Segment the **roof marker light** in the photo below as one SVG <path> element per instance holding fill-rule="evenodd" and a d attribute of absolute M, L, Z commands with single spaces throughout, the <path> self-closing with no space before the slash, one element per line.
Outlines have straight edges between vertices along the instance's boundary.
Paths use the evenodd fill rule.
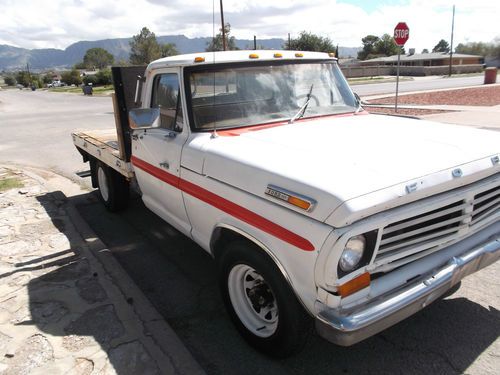
<path fill-rule="evenodd" d="M 328 53 L 329 57 L 335 58 L 336 56 L 337 55 L 333 52 L 330 52 Z"/>
<path fill-rule="evenodd" d="M 194 62 L 196 63 L 205 62 L 205 57 L 195 57 Z"/>
<path fill-rule="evenodd" d="M 276 53 L 272 56 L 274 56 L 274 58 L 281 58 L 284 56 L 280 53 Z"/>
<path fill-rule="evenodd" d="M 300 58 L 304 56 L 303 53 L 295 53 L 295 57 L 296 57 Z"/>
<path fill-rule="evenodd" d="M 254 53 L 253 53 L 249 55 L 249 58 L 254 59 L 260 58 L 259 57 L 259 55 Z"/>

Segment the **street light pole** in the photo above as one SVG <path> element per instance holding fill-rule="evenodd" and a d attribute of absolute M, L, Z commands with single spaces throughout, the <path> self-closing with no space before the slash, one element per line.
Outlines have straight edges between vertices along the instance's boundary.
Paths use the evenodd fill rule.
<path fill-rule="evenodd" d="M 223 51 L 226 51 L 227 48 L 225 30 L 224 18 L 223 9 L 223 0 L 220 0 L 221 17 L 222 29 L 222 37 Z"/>
<path fill-rule="evenodd" d="M 452 67 L 453 49 L 453 45 L 454 29 L 454 25 L 455 9 L 455 5 L 453 5 L 452 25 L 451 35 L 450 54 L 449 70 L 449 74 L 450 78 L 452 74 Z"/>

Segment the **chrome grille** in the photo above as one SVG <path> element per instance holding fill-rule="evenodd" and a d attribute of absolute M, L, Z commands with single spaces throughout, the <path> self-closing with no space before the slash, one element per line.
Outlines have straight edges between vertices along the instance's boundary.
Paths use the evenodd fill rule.
<path fill-rule="evenodd" d="M 477 194 L 474 196 L 472 216 L 471 225 L 475 225 L 487 220 L 487 219 L 498 215 L 500 210 L 500 185 L 493 188 Z"/>
<path fill-rule="evenodd" d="M 382 230 L 375 260 L 380 265 L 384 264 L 390 269 L 410 262 L 433 252 L 460 238 L 462 238 L 499 219 L 500 215 L 500 186 L 496 186 L 479 192 L 473 190 L 464 195 L 461 199 L 433 210 L 398 221 L 385 226 Z"/>

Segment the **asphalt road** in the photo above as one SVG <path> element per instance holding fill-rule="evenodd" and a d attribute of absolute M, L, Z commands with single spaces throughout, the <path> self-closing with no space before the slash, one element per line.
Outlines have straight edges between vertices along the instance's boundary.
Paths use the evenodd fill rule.
<path fill-rule="evenodd" d="M 71 198 L 83 216 L 129 274 L 171 326 L 206 371 L 211 374 L 326 374 L 411 373 L 415 374 L 444 373 L 497 374 L 500 368 L 500 262 L 464 280 L 460 289 L 450 296 L 433 304 L 421 312 L 376 336 L 349 348 L 336 347 L 314 335 L 308 340 L 304 351 L 295 357 L 278 361 L 272 360 L 256 352 L 245 344 L 232 326 L 224 309 L 217 288 L 214 262 L 200 247 L 148 211 L 137 197 L 132 199 L 130 208 L 121 214 L 112 214 L 105 211 L 92 192 Z M 74 128 L 96 128 L 114 126 L 110 99 L 104 98 L 14 90 L 8 92 L 0 91 L 0 161 L 49 168 L 67 175 L 86 168 L 71 142 L 69 134 Z"/>
<path fill-rule="evenodd" d="M 84 163 L 73 145 L 70 133 L 76 129 L 103 129 L 115 126 L 111 97 L 92 97 L 80 95 L 56 93 L 45 91 L 15 90 L 0 90 L 0 161 L 50 169 L 76 181 L 75 172 L 89 168 Z"/>
<path fill-rule="evenodd" d="M 414 80 L 410 81 L 401 81 L 399 84 L 399 93 L 430 90 L 454 88 L 479 85 L 483 84 L 484 78 L 481 74 L 481 76 L 457 77 L 446 78 L 436 77 L 418 77 Z M 357 85 L 353 85 L 352 88 L 354 92 L 361 96 L 366 96 L 384 94 L 395 94 L 396 84 L 394 81 L 389 83 L 377 83 Z"/>

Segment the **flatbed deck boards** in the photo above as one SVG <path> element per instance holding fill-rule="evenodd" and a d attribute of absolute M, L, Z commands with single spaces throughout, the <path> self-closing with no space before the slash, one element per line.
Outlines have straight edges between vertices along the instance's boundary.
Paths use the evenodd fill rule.
<path fill-rule="evenodd" d="M 128 178 L 133 176 L 131 165 L 121 158 L 119 148 L 117 132 L 115 128 L 109 128 L 111 129 L 95 130 L 88 130 L 72 133 L 73 141 L 76 146 L 97 159 L 102 161 L 109 166 L 116 170 L 123 175 Z"/>

